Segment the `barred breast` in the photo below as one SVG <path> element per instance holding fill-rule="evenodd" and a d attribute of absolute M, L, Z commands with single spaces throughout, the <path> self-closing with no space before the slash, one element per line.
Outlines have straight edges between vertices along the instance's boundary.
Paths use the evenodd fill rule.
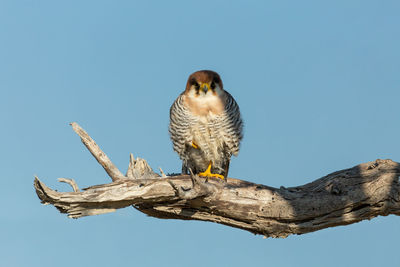
<path fill-rule="evenodd" d="M 183 162 L 182 167 L 182 173 L 187 173 L 189 168 L 195 173 L 204 172 L 211 160 L 212 164 L 212 172 L 227 176 L 229 168 L 230 157 L 238 154 L 242 137 L 243 123 L 240 114 L 239 108 L 235 100 L 229 93 L 225 91 L 225 107 L 223 112 L 219 115 L 211 114 L 204 116 L 195 115 L 185 106 L 184 95 L 182 94 L 177 98 L 171 107 L 170 112 L 170 120 L 169 131 L 173 146 L 174 151 L 176 151 Z M 192 146 L 193 141 L 198 147 L 197 149 Z"/>

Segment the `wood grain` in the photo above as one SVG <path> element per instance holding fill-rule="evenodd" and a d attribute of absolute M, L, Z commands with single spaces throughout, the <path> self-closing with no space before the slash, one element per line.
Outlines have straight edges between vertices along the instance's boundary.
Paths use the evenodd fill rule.
<path fill-rule="evenodd" d="M 330 227 L 355 223 L 381 215 L 400 214 L 400 187 L 399 182 L 400 164 L 390 160 L 378 160 L 358 165 L 352 168 L 335 172 L 302 186 L 287 188 L 274 188 L 237 179 L 229 178 L 227 183 L 216 179 L 185 175 L 162 177 L 152 171 L 144 159 L 136 161 L 132 155 L 127 175 L 122 178 L 118 172 L 110 172 L 117 177 L 112 183 L 94 186 L 73 192 L 58 192 L 48 187 L 36 177 L 34 181 L 36 192 L 42 203 L 54 205 L 58 210 L 72 218 L 77 218 L 111 212 L 131 205 L 142 212 L 157 218 L 210 221 L 245 230 L 268 237 L 285 237 L 291 234 L 303 234 Z M 105 155 L 102 150 L 92 153 L 95 158 Z M 108 168 L 106 163 L 103 168 Z"/>

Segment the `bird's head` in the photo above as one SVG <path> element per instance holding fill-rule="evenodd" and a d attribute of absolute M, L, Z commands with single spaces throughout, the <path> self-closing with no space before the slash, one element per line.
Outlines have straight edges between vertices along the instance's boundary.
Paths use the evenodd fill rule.
<path fill-rule="evenodd" d="M 185 93 L 191 97 L 198 98 L 208 98 L 212 97 L 219 96 L 223 93 L 223 86 L 222 81 L 220 77 L 216 72 L 208 70 L 202 70 L 194 73 L 190 75 L 187 83 Z"/>

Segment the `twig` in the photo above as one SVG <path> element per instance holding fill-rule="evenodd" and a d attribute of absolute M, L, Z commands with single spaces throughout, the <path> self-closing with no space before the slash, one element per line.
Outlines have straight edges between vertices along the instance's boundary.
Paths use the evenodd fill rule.
<path fill-rule="evenodd" d="M 82 142 L 104 169 L 113 181 L 115 181 L 119 179 L 124 179 L 126 178 L 119 170 L 111 161 L 108 157 L 100 148 L 92 138 L 88 135 L 86 131 L 81 128 L 76 122 L 75 122 L 70 123 L 70 124 L 75 132 L 80 136 Z"/>
<path fill-rule="evenodd" d="M 166 178 L 167 176 L 164 172 L 160 166 L 159 169 L 161 174 L 161 178 Z"/>
<path fill-rule="evenodd" d="M 64 178 L 58 178 L 58 181 L 61 182 L 69 184 L 73 189 L 74 192 L 80 192 L 79 188 L 74 179 Z"/>

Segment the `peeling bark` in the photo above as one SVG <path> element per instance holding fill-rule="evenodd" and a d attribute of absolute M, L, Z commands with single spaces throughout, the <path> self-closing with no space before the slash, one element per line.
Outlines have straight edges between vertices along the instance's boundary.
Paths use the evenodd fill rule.
<path fill-rule="evenodd" d="M 75 218 L 111 212 L 131 205 L 143 213 L 157 218 L 210 221 L 242 229 L 269 237 L 285 237 L 291 234 L 302 234 L 330 227 L 350 224 L 381 215 L 385 216 L 391 214 L 400 215 L 400 187 L 399 182 L 400 164 L 389 160 L 379 160 L 358 165 L 352 168 L 335 172 L 303 186 L 279 189 L 236 179 L 230 178 L 225 182 L 218 179 L 207 179 L 193 175 L 184 175 L 166 176 L 162 171 L 162 177 L 153 172 L 145 160 L 131 157 L 127 175 L 123 175 L 82 128 L 73 122 L 74 129 L 81 138 L 84 144 L 112 178 L 113 182 L 108 184 L 92 186 L 81 191 L 73 180 L 67 179 L 61 180 L 73 186 L 74 192 L 58 192 L 49 188 L 36 177 L 34 183 L 37 194 L 43 204 L 53 204 L 61 213 L 67 213 L 69 217 Z"/>

